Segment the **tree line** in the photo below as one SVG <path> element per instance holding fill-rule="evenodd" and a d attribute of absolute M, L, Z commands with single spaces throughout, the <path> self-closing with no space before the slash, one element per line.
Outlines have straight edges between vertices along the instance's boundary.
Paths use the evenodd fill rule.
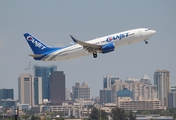
<path fill-rule="evenodd" d="M 100 110 L 95 107 L 94 108 L 93 107 L 90 115 L 89 120 L 107 120 L 107 116 L 109 115 L 113 120 L 136 120 L 136 114 L 134 112 L 130 111 L 128 111 L 128 112 L 121 108 L 119 108 L 117 107 L 111 110 L 111 113 L 107 113 L 103 110 Z"/>
<path fill-rule="evenodd" d="M 135 112 L 129 111 L 125 111 L 124 109 L 120 108 L 117 107 L 111 110 L 111 113 L 106 113 L 105 111 L 101 110 L 98 109 L 94 107 L 93 109 L 92 107 L 92 111 L 89 117 L 89 120 L 107 120 L 107 116 L 109 116 L 114 120 L 136 120 L 136 114 L 143 115 L 157 114 L 161 116 L 173 116 L 173 119 L 176 120 L 176 108 L 169 108 L 166 110 L 139 110 Z"/>
<path fill-rule="evenodd" d="M 173 119 L 176 120 L 176 108 L 164 110 L 139 110 L 135 112 L 131 111 L 125 111 L 124 109 L 116 107 L 117 108 L 112 109 L 110 113 L 107 113 L 103 110 L 97 109 L 96 107 L 92 107 L 94 108 L 91 108 L 91 113 L 90 113 L 88 118 L 84 119 L 85 120 L 107 120 L 108 115 L 109 116 L 114 120 L 136 120 L 136 114 L 144 115 L 155 114 L 159 114 L 161 116 L 173 116 Z M 18 116 L 18 120 L 51 120 L 48 115 L 48 118 L 47 116 L 43 116 L 43 118 L 38 116 L 34 116 L 34 113 L 31 113 L 26 111 L 25 114 L 26 112 L 26 114 L 19 117 Z M 59 114 L 61 117 L 61 118 L 56 118 L 56 120 L 64 120 L 64 118 L 62 118 L 63 115 L 60 112 L 55 114 Z M 12 120 L 12 118 L 4 118 L 6 119 L 2 119 L 5 120 Z"/>

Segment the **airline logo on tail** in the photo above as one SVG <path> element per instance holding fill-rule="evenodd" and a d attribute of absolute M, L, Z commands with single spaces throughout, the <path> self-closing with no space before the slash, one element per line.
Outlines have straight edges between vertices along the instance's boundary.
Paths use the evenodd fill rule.
<path fill-rule="evenodd" d="M 31 44 L 33 44 L 37 47 L 43 50 L 44 49 L 47 47 L 45 46 L 38 41 L 34 39 L 36 38 L 31 37 L 33 36 L 28 36 L 26 39 L 31 42 L 33 43 Z"/>

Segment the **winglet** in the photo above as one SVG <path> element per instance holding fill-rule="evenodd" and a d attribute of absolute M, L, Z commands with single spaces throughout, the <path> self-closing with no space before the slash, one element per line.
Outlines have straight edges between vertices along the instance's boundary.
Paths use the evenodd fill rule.
<path fill-rule="evenodd" d="M 77 41 L 79 41 L 71 35 L 70 36 L 76 44 Z"/>

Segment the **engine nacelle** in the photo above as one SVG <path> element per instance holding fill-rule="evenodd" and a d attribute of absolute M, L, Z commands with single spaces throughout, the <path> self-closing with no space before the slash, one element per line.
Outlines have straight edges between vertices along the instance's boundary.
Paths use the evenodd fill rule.
<path fill-rule="evenodd" d="M 101 50 L 103 54 L 106 53 L 114 51 L 115 47 L 113 42 L 110 43 L 102 46 Z"/>

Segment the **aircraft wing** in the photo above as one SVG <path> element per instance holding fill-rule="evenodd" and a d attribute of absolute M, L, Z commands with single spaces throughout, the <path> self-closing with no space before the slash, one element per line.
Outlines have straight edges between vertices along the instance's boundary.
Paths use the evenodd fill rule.
<path fill-rule="evenodd" d="M 72 38 L 74 42 L 83 46 L 85 50 L 86 49 L 88 52 L 92 52 L 96 51 L 102 47 L 101 45 L 97 45 L 89 43 L 88 43 L 81 41 L 78 40 L 71 35 L 69 36 Z"/>

